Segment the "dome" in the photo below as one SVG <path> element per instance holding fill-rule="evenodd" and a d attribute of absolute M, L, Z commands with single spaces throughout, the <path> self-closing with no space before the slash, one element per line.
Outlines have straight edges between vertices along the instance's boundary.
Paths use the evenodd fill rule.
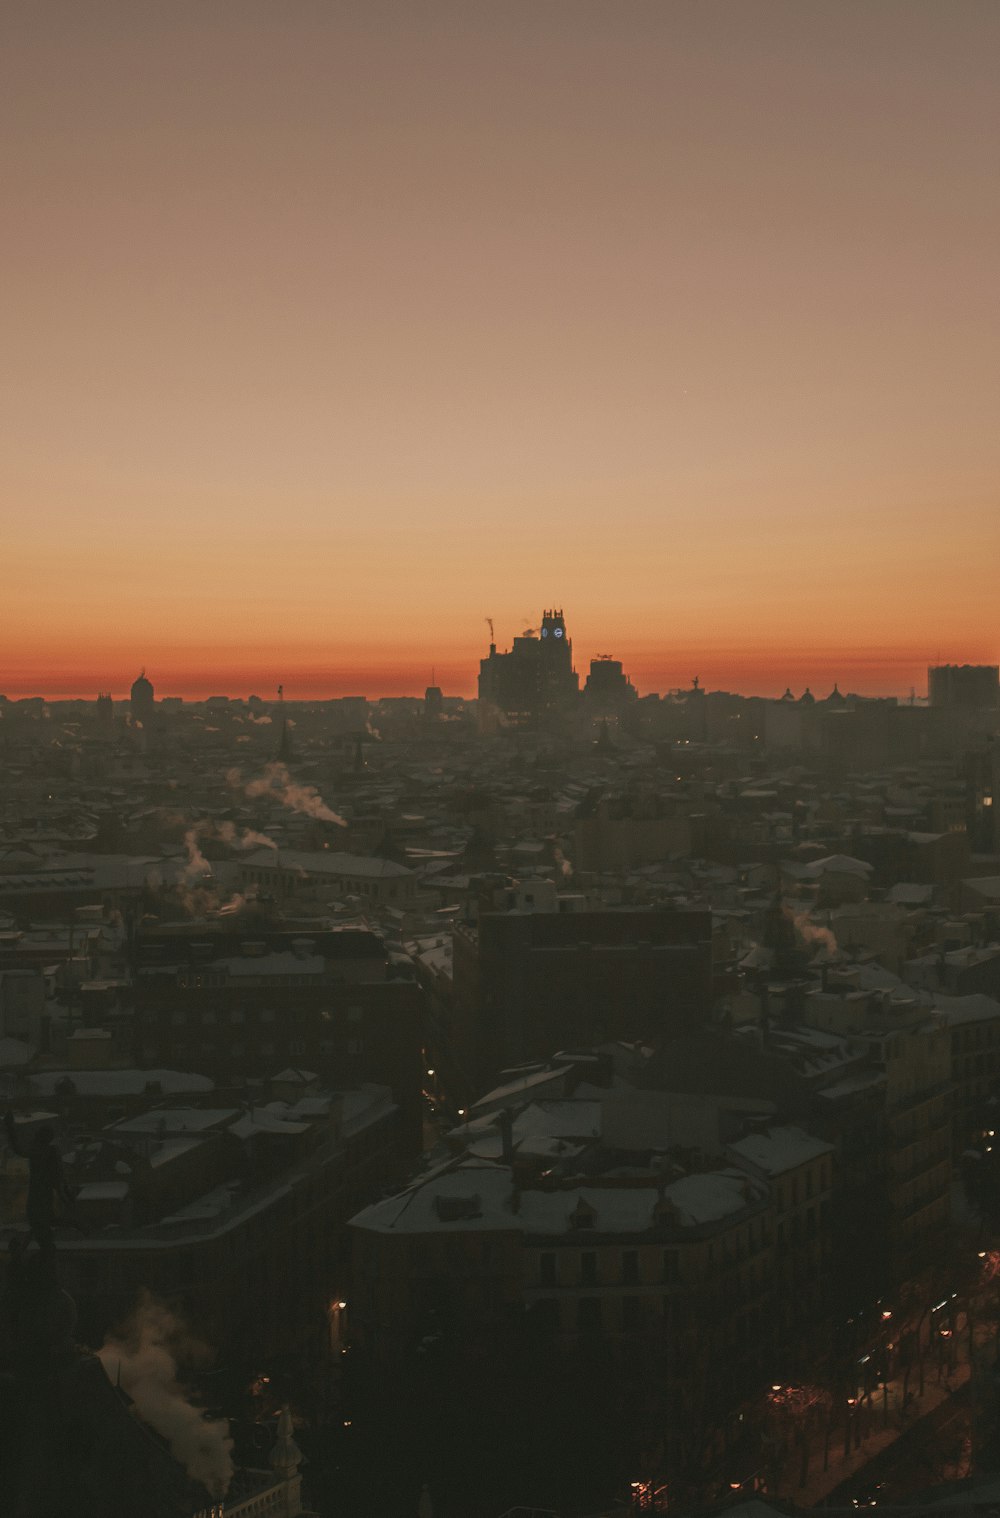
<path fill-rule="evenodd" d="M 799 704 L 812 704 L 815 702 L 815 698 L 808 686 L 807 686 L 799 700 Z"/>
<path fill-rule="evenodd" d="M 144 669 L 131 687 L 131 702 L 151 702 L 154 697 L 154 688 L 145 675 Z"/>
<path fill-rule="evenodd" d="M 846 704 L 846 699 L 840 691 L 836 682 L 833 690 L 826 699 L 827 706 L 842 706 Z"/>

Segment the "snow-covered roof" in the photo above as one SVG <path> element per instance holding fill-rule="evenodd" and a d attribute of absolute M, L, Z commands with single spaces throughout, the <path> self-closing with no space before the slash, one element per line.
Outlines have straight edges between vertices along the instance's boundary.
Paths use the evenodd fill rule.
<path fill-rule="evenodd" d="M 840 854 L 835 854 L 819 859 L 807 867 L 810 873 L 817 876 L 827 873 L 844 873 L 857 875 L 866 878 L 872 874 L 873 866 L 866 861 L 851 856 Z"/>
<path fill-rule="evenodd" d="M 884 1072 L 870 1069 L 863 1069 L 852 1075 L 848 1076 L 839 1081 L 820 1089 L 817 1094 L 821 1097 L 834 1100 L 885 1085 L 887 1078 Z"/>
<path fill-rule="evenodd" d="M 76 1200 L 82 1202 L 93 1201 L 124 1200 L 128 1193 L 129 1185 L 128 1181 L 101 1181 L 99 1182 L 86 1182 L 79 1187 L 76 1192 Z"/>
<path fill-rule="evenodd" d="M 1000 1001 L 981 993 L 957 996 L 946 995 L 937 992 L 933 993 L 933 1009 L 941 1014 L 942 1019 L 952 1025 L 961 1025 L 967 1023 L 1000 1019 Z"/>
<path fill-rule="evenodd" d="M 123 1134 L 134 1133 L 156 1134 L 160 1132 L 171 1134 L 200 1133 L 224 1125 L 227 1119 L 236 1119 L 241 1115 L 238 1108 L 213 1109 L 209 1108 L 164 1108 L 160 1107 L 121 1121 L 111 1126 L 110 1131 Z"/>
<path fill-rule="evenodd" d="M 303 872 L 306 876 L 317 875 L 332 877 L 393 878 L 413 877 L 414 871 L 389 859 L 373 856 L 362 856 L 336 851 L 273 850 L 265 848 L 246 855 L 241 863 L 246 867 L 293 873 Z"/>
<path fill-rule="evenodd" d="M 532 1237 L 554 1237 L 577 1230 L 581 1213 L 590 1219 L 588 1231 L 597 1234 L 642 1234 L 660 1225 L 663 1215 L 659 1206 L 664 1199 L 676 1209 L 673 1220 L 681 1226 L 696 1226 L 721 1220 L 744 1210 L 752 1199 L 746 1175 L 732 1169 L 685 1176 L 661 1191 L 655 1187 L 583 1186 L 554 1190 L 515 1189 L 509 1168 L 469 1159 L 451 1169 L 421 1178 L 403 1193 L 363 1209 L 351 1220 L 353 1226 L 380 1233 L 484 1232 L 513 1231 Z"/>
<path fill-rule="evenodd" d="M 793 1126 L 773 1127 L 764 1133 L 749 1135 L 730 1144 L 727 1151 L 772 1176 L 786 1173 L 822 1156 L 833 1153 L 833 1146 Z"/>

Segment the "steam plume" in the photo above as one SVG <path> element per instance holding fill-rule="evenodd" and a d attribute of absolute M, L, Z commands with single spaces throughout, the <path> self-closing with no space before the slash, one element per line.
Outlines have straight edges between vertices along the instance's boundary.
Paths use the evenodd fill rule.
<path fill-rule="evenodd" d="M 186 830 L 184 842 L 188 853 L 188 861 L 182 874 L 185 880 L 211 875 L 211 866 L 201 851 L 198 841 L 200 828 L 196 826 Z"/>
<path fill-rule="evenodd" d="M 808 944 L 818 944 L 824 947 L 829 955 L 834 956 L 838 951 L 838 945 L 834 933 L 828 928 L 816 925 L 811 922 L 808 912 L 803 912 L 795 915 L 794 920 L 795 927 L 801 938 Z"/>
<path fill-rule="evenodd" d="M 145 1292 L 122 1330 L 109 1334 L 98 1354 L 111 1380 L 118 1380 L 132 1399 L 138 1416 L 166 1440 L 172 1453 L 192 1478 L 202 1483 L 214 1498 L 223 1498 L 233 1478 L 232 1444 L 227 1420 L 209 1420 L 191 1398 L 181 1380 L 180 1362 L 193 1367 L 207 1362 L 211 1354 L 164 1304 Z"/>
<path fill-rule="evenodd" d="M 263 777 L 250 781 L 244 788 L 244 793 L 248 798 L 267 797 L 277 801 L 293 811 L 342 826 L 347 826 L 345 820 L 326 805 L 314 786 L 300 784 L 291 780 L 287 767 L 282 762 L 274 762 L 266 765 Z M 232 785 L 242 784 L 238 769 L 227 773 L 227 779 L 235 775 L 235 780 L 229 779 Z"/>
<path fill-rule="evenodd" d="M 558 866 L 563 878 L 569 880 L 573 875 L 573 867 L 570 861 L 568 860 L 559 846 L 555 846 L 553 852 L 554 861 Z"/>
<path fill-rule="evenodd" d="M 185 846 L 188 851 L 188 862 L 183 872 L 185 880 L 211 875 L 211 866 L 201 851 L 198 839 L 206 837 L 215 838 L 239 848 L 264 847 L 276 850 L 278 845 L 267 835 L 252 829 L 239 830 L 231 821 L 216 822 L 207 820 L 195 824 L 185 832 Z"/>

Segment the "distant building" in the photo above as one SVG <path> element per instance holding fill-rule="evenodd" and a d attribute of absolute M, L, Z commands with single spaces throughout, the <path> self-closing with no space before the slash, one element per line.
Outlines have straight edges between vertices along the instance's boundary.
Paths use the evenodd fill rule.
<path fill-rule="evenodd" d="M 144 723 L 154 715 L 155 701 L 154 687 L 147 677 L 144 669 L 132 685 L 130 695 L 130 707 L 133 721 L 139 721 Z"/>
<path fill-rule="evenodd" d="M 945 665 L 929 667 L 928 672 L 929 703 L 933 707 L 996 708 L 1000 703 L 1000 666 Z"/>
<path fill-rule="evenodd" d="M 255 886 L 281 899 L 326 893 L 335 898 L 353 894 L 371 905 L 405 906 L 414 899 L 416 876 L 408 867 L 386 858 L 375 856 L 360 856 L 333 850 L 288 850 L 260 849 L 248 855 L 240 864 L 241 885 L 245 888 Z"/>
<path fill-rule="evenodd" d="M 638 695 L 635 687 L 624 673 L 622 663 L 608 655 L 600 655 L 592 661 L 584 689 L 584 699 L 591 716 L 599 717 L 617 716 L 637 701 Z"/>
<path fill-rule="evenodd" d="M 579 695 L 579 679 L 572 665 L 572 643 L 568 636 L 562 609 L 544 611 L 541 628 L 528 630 L 514 639 L 511 651 L 500 653 L 492 642 L 488 657 L 481 661 L 478 689 L 481 725 L 488 726 L 499 717 L 510 726 L 532 726 L 540 720 L 571 707 Z"/>

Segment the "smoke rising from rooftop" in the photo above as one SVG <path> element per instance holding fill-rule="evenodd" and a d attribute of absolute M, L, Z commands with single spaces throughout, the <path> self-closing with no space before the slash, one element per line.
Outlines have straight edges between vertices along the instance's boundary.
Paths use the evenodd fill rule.
<path fill-rule="evenodd" d="M 211 1353 L 164 1304 L 145 1292 L 127 1321 L 118 1332 L 110 1333 L 97 1353 L 109 1377 L 120 1384 L 132 1399 L 139 1417 L 165 1439 L 171 1451 L 193 1479 L 201 1482 L 215 1499 L 225 1496 L 233 1476 L 232 1445 L 227 1421 L 207 1419 L 183 1383 L 181 1365 L 193 1369 L 210 1361 Z"/>
<path fill-rule="evenodd" d="M 293 781 L 285 764 L 275 761 L 266 766 L 262 777 L 250 781 L 243 786 L 244 794 L 249 798 L 268 798 L 276 801 L 295 812 L 346 827 L 346 821 L 325 804 L 316 787 L 309 785 L 303 785 Z M 227 779 L 234 788 L 243 784 L 239 769 L 232 769 L 227 772 Z"/>

